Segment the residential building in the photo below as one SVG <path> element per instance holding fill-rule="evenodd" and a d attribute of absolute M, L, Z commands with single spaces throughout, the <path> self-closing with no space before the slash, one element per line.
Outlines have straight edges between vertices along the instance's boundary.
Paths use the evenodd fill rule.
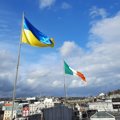
<path fill-rule="evenodd" d="M 114 99 L 101 101 L 97 102 L 99 101 L 96 102 L 88 103 L 89 107 L 89 110 L 93 110 L 104 111 L 117 111 L 115 112 L 120 111 L 120 98 L 112 98 Z"/>
<path fill-rule="evenodd" d="M 12 102 L 6 102 L 3 106 L 2 111 L 3 109 L 4 113 L 3 120 L 10 120 L 11 119 L 12 111 Z M 17 116 L 17 110 L 18 104 L 15 103 L 14 105 L 13 114 L 13 118 L 16 118 Z"/>
<path fill-rule="evenodd" d="M 87 104 L 89 105 L 89 110 L 93 110 L 104 111 L 113 111 L 113 109 L 112 102 L 95 102 Z"/>

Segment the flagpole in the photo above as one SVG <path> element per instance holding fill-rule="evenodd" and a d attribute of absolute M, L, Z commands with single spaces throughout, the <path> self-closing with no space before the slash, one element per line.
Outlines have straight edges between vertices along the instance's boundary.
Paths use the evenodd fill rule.
<path fill-rule="evenodd" d="M 65 70 L 63 70 L 64 72 L 64 91 L 65 101 L 66 103 L 67 98 L 67 94 L 66 83 L 65 74 Z M 63 64 L 64 64 L 64 58 L 63 60 Z M 63 66 L 64 66 L 65 65 L 63 65 Z"/>
<path fill-rule="evenodd" d="M 18 73 L 20 61 L 20 55 L 21 47 L 22 43 L 21 45 L 22 35 L 22 29 L 24 17 L 24 13 L 23 11 L 22 19 L 21 32 L 19 45 L 18 52 L 18 56 L 16 68 L 16 73 L 14 82 L 13 87 L 13 94 L 12 103 L 12 107 L 11 120 L 13 119 L 13 117 L 14 105 L 16 94 L 16 86 L 18 77 Z"/>
<path fill-rule="evenodd" d="M 65 74 L 64 75 L 64 89 L 65 101 L 66 103 L 67 98 L 67 94 L 66 85 Z"/>

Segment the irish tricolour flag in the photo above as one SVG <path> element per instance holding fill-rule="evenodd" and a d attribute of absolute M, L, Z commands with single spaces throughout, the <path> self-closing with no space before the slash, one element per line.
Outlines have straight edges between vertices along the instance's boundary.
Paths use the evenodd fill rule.
<path fill-rule="evenodd" d="M 65 74 L 75 75 L 76 76 L 80 77 L 82 80 L 86 82 L 86 78 L 85 77 L 82 73 L 73 69 L 64 61 L 64 66 Z"/>

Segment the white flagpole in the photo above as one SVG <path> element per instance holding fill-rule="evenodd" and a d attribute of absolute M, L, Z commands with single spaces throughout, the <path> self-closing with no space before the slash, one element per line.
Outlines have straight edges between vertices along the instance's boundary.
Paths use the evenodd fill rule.
<path fill-rule="evenodd" d="M 19 45 L 18 52 L 18 59 L 16 69 L 16 74 L 14 82 L 13 91 L 12 105 L 12 107 L 11 120 L 12 120 L 14 116 L 13 117 L 14 105 L 16 94 L 16 86 L 18 77 L 18 73 L 20 60 L 20 55 L 21 47 L 22 43 L 21 45 L 22 35 L 23 24 L 24 16 L 24 12 L 22 18 L 21 32 Z"/>
<path fill-rule="evenodd" d="M 64 75 L 64 90 L 65 100 L 65 102 L 67 98 L 67 94 L 66 85 L 65 74 Z"/>
<path fill-rule="evenodd" d="M 66 84 L 65 73 L 65 69 L 64 72 L 64 91 L 65 101 L 66 103 L 67 97 L 67 93 Z M 63 68 L 64 66 L 64 59 L 63 61 Z"/>

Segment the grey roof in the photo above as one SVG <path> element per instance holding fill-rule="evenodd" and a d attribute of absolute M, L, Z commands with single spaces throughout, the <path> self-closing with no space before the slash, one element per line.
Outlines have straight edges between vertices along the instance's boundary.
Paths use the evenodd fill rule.
<path fill-rule="evenodd" d="M 115 120 L 120 120 L 120 112 L 108 112 L 111 114 L 114 116 L 115 116 Z"/>
<path fill-rule="evenodd" d="M 114 116 L 104 111 L 100 111 L 102 112 L 96 112 L 93 116 L 92 114 L 91 118 L 116 118 Z"/>

